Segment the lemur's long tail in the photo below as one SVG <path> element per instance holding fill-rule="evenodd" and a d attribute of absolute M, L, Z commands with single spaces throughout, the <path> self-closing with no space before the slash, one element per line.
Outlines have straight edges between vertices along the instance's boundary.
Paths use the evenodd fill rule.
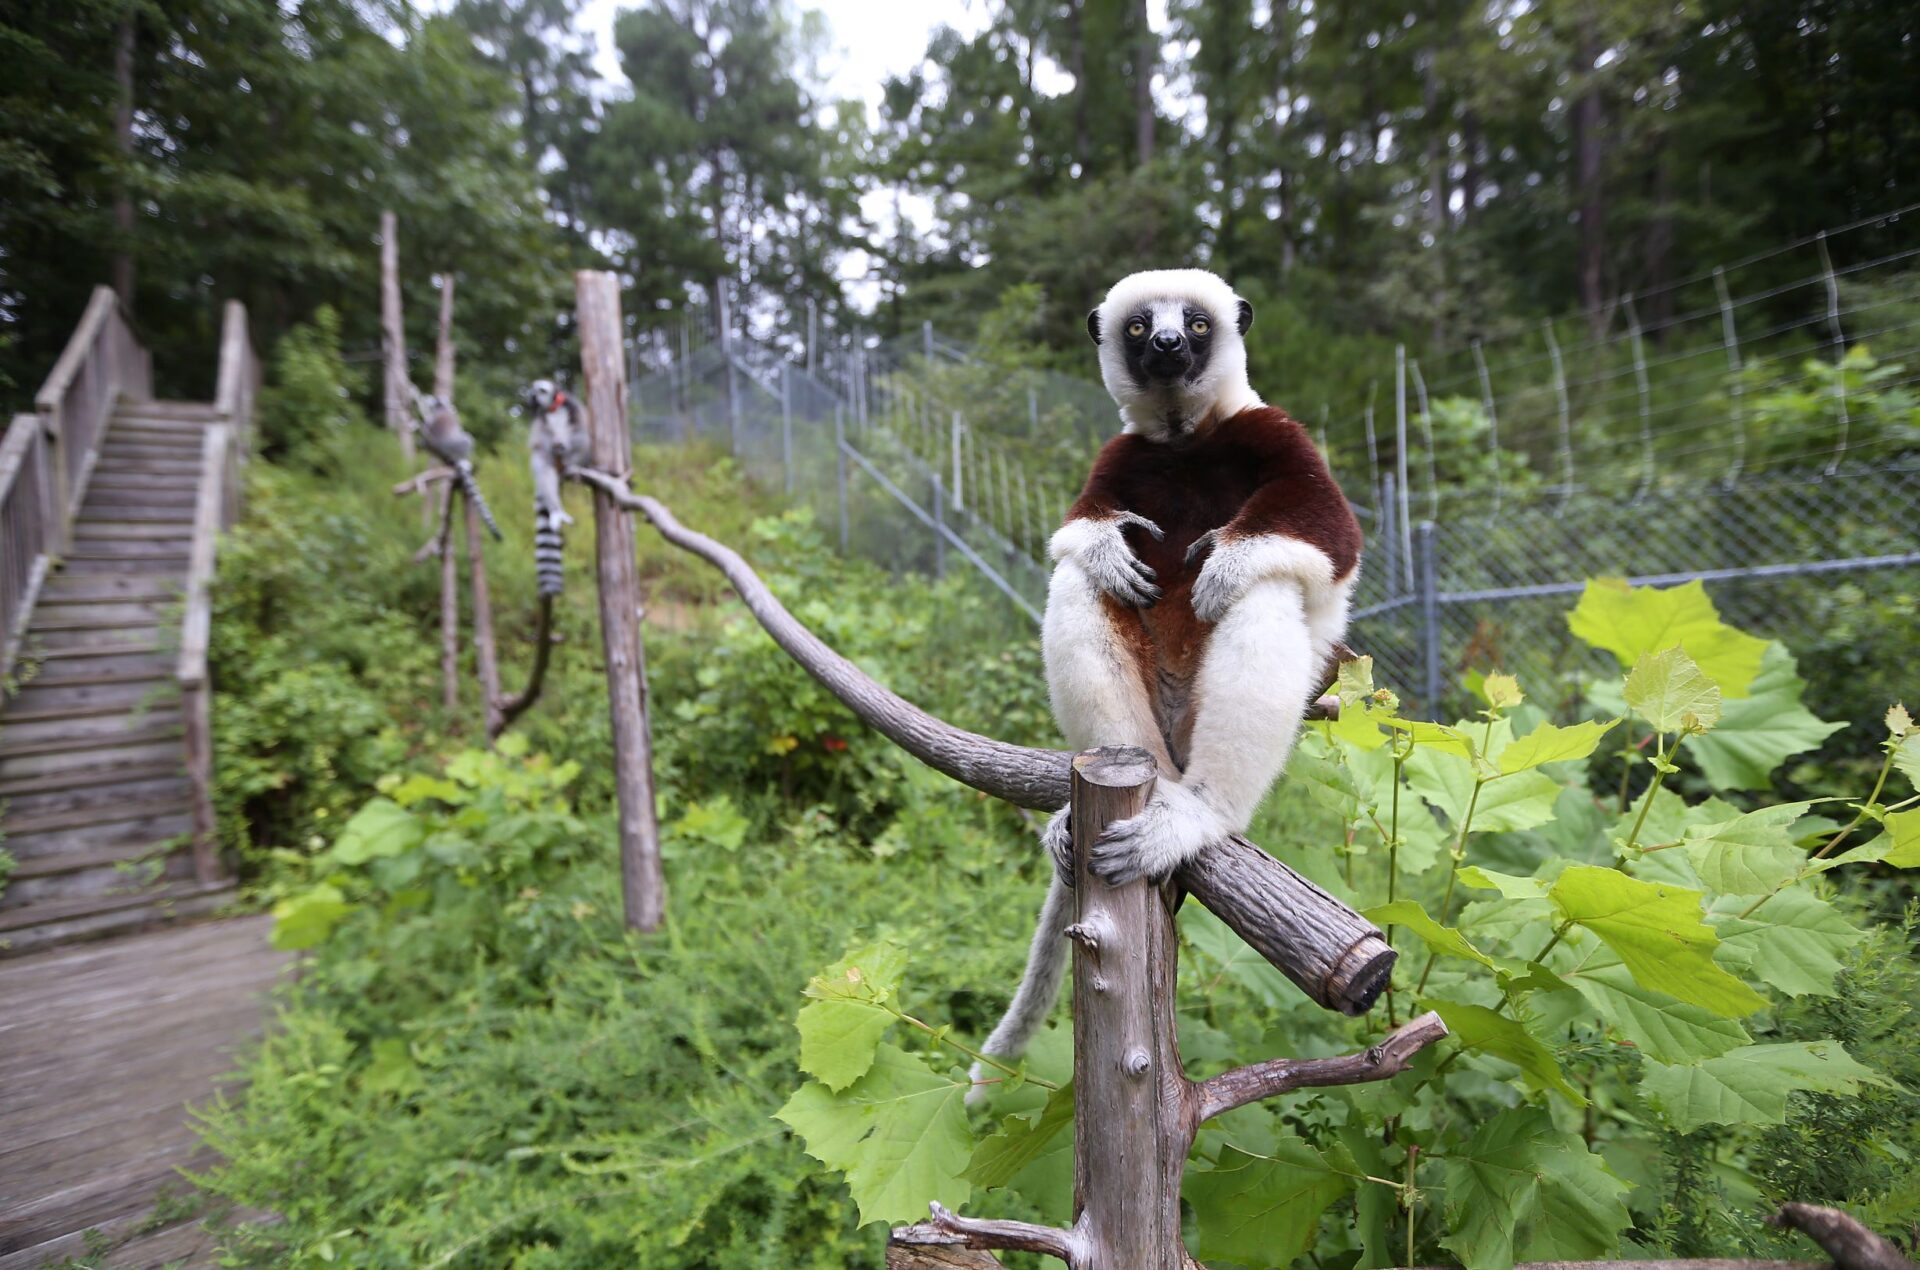
<path fill-rule="evenodd" d="M 455 478 L 459 483 L 463 493 L 467 497 L 478 512 L 483 522 L 497 541 L 503 540 L 503 535 L 496 522 L 486 501 L 473 477 L 470 463 L 464 460 L 455 467 Z"/>
<path fill-rule="evenodd" d="M 545 596 L 559 595 L 562 591 L 564 571 L 564 546 L 562 532 L 551 510 L 544 507 L 536 507 L 534 548 L 538 594 Z"/>
<path fill-rule="evenodd" d="M 1019 1057 L 1050 1013 L 1059 993 L 1070 953 L 1064 935 L 1074 916 L 1072 892 L 1057 874 L 1051 880 L 1035 930 L 1024 975 L 1008 1009 L 984 1045 L 982 1052 L 1008 1061 Z M 969 1073 L 974 1083 L 966 1098 L 971 1105 L 983 1100 L 989 1086 L 980 1082 L 994 1079 L 997 1073 L 984 1063 L 976 1062 Z"/>

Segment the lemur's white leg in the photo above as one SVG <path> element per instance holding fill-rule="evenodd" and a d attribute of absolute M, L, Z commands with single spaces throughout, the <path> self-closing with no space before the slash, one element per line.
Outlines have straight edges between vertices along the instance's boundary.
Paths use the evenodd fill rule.
<path fill-rule="evenodd" d="M 548 510 L 556 527 L 572 524 L 574 520 L 565 512 L 561 489 L 560 476 L 550 456 L 545 454 L 538 454 L 533 465 L 535 506 Z"/>
<path fill-rule="evenodd" d="M 1122 640 L 1104 604 L 1101 586 L 1077 553 L 1064 553 L 1051 578 L 1042 634 L 1046 672 L 1055 715 L 1071 747 L 1077 750 L 1103 745 L 1137 745 L 1152 754 L 1162 773 L 1162 785 L 1171 785 L 1176 771 L 1161 735 L 1134 654 Z M 984 1052 L 1006 1059 L 1018 1058 L 1054 1006 L 1069 954 L 1062 934 L 1072 918 L 1070 833 L 1065 808 L 1051 818 L 1040 838 L 1055 868 L 1023 977 L 1009 1008 L 984 1046 Z M 1101 547 L 1109 562 L 1099 567 L 1117 582 L 1124 563 L 1114 563 L 1110 547 Z M 1117 530 L 1084 534 L 1093 543 L 1109 543 L 1119 538 Z M 976 1062 L 972 1075 L 978 1083 L 991 1071 Z M 983 1092 L 977 1083 L 968 1099 L 976 1102 Z"/>
<path fill-rule="evenodd" d="M 1308 587 L 1305 613 L 1316 661 L 1323 666 L 1334 645 L 1343 638 L 1348 625 L 1351 596 L 1357 584 L 1358 574 L 1357 568 L 1345 578 L 1327 587 Z"/>
<path fill-rule="evenodd" d="M 1216 625 L 1197 674 L 1192 748 L 1183 780 L 1177 785 L 1162 781 L 1143 813 L 1109 827 L 1094 850 L 1092 868 L 1104 880 L 1116 885 L 1143 876 L 1162 877 L 1212 842 L 1244 830 L 1269 786 L 1285 766 L 1320 667 L 1306 617 L 1305 584 L 1293 575 L 1251 580 Z"/>

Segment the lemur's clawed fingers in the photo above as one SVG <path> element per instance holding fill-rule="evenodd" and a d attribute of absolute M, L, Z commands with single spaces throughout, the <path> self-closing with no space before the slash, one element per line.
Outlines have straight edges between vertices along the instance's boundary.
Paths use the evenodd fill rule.
<path fill-rule="evenodd" d="M 1141 878 L 1162 879 L 1212 842 L 1226 838 L 1231 831 L 1215 812 L 1187 787 L 1162 781 L 1145 809 L 1134 817 L 1110 825 L 1098 839 L 1091 854 L 1090 867 L 1094 875 L 1110 885 L 1122 885 Z"/>
<path fill-rule="evenodd" d="M 1204 554 L 1213 548 L 1221 531 L 1217 528 L 1205 532 L 1195 539 L 1186 551 L 1184 561 L 1185 565 L 1190 567 Z"/>
<path fill-rule="evenodd" d="M 1131 525 L 1141 528 L 1157 541 L 1164 540 L 1165 535 L 1163 530 L 1154 522 L 1145 517 L 1132 512 L 1119 512 L 1115 518 L 1116 522 L 1122 525 Z"/>

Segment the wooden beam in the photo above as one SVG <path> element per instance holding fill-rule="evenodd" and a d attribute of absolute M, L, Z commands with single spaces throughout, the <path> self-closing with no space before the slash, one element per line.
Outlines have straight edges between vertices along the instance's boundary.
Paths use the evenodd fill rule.
<path fill-rule="evenodd" d="M 664 884 L 655 811 L 644 650 L 641 635 L 642 596 L 632 519 L 619 501 L 603 489 L 595 497 L 596 558 L 602 635 L 607 669 L 619 813 L 624 907 L 628 927 L 643 931 L 656 930 L 664 915 Z M 581 344 L 582 374 L 592 460 L 597 468 L 625 477 L 631 462 L 618 278 L 610 272 L 583 270 L 576 274 L 577 327 Z"/>

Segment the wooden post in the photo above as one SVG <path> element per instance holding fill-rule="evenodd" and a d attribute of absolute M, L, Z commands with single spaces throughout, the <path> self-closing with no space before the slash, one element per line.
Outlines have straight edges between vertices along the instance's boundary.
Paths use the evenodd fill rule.
<path fill-rule="evenodd" d="M 1186 1092 L 1175 1032 L 1174 981 L 1178 946 L 1168 896 L 1145 880 L 1112 888 L 1090 870 L 1092 849 L 1106 826 L 1144 811 L 1154 786 L 1156 765 L 1144 750 L 1110 746 L 1074 757 L 1070 791 L 1077 919 L 1067 932 L 1073 942 L 1076 1230 L 1086 1240 L 1079 1252 L 1085 1265 L 1116 1270 L 1181 1270 L 1190 1265 L 1180 1239 L 1180 1180 L 1192 1134 L 1186 1125 Z"/>
<path fill-rule="evenodd" d="M 384 355 L 384 402 L 386 426 L 400 437 L 402 449 L 410 467 L 414 458 L 413 437 L 406 418 L 408 403 L 405 339 L 401 313 L 401 296 L 398 277 L 397 222 L 393 212 L 382 211 L 380 221 L 381 247 L 381 306 Z"/>
<path fill-rule="evenodd" d="M 645 932 L 656 929 L 664 916 L 664 886 L 655 811 L 644 653 L 640 624 L 642 598 L 632 520 L 619 502 L 605 491 L 595 489 L 596 560 L 602 633 L 609 683 L 626 925 Z M 621 317 L 618 280 L 612 273 L 584 270 L 576 273 L 576 305 L 591 456 L 596 467 L 624 478 L 630 469 L 631 451 L 626 432 L 626 393 L 621 356 Z"/>
<path fill-rule="evenodd" d="M 443 708 L 451 717 L 459 708 L 458 678 L 459 611 L 457 559 L 453 543 L 449 539 L 444 542 L 440 560 L 441 582 L 441 665 L 443 680 Z M 453 288 L 449 275 L 442 289 L 435 360 L 434 393 L 444 401 L 452 402 L 454 359 L 450 335 Z M 459 497 L 453 481 L 447 481 L 442 488 L 442 500 Z M 411 431 L 406 429 L 403 433 L 411 443 Z M 477 543 L 469 536 L 470 551 Z M 470 524 L 474 513 L 469 506 L 468 515 Z M 451 509 L 443 508 L 443 516 Z"/>
<path fill-rule="evenodd" d="M 490 593 L 482 547 L 480 515 L 473 501 L 462 496 L 477 673 L 480 683 L 486 734 L 489 740 L 497 736 L 502 726 L 500 680 L 491 610 Z M 443 275 L 435 374 L 435 394 L 450 403 L 454 398 L 456 352 L 451 332 L 455 279 L 450 273 Z M 452 554 L 450 549 L 443 560 L 443 584 L 445 588 Z M 447 482 L 447 496 L 452 497 L 454 482 Z"/>

